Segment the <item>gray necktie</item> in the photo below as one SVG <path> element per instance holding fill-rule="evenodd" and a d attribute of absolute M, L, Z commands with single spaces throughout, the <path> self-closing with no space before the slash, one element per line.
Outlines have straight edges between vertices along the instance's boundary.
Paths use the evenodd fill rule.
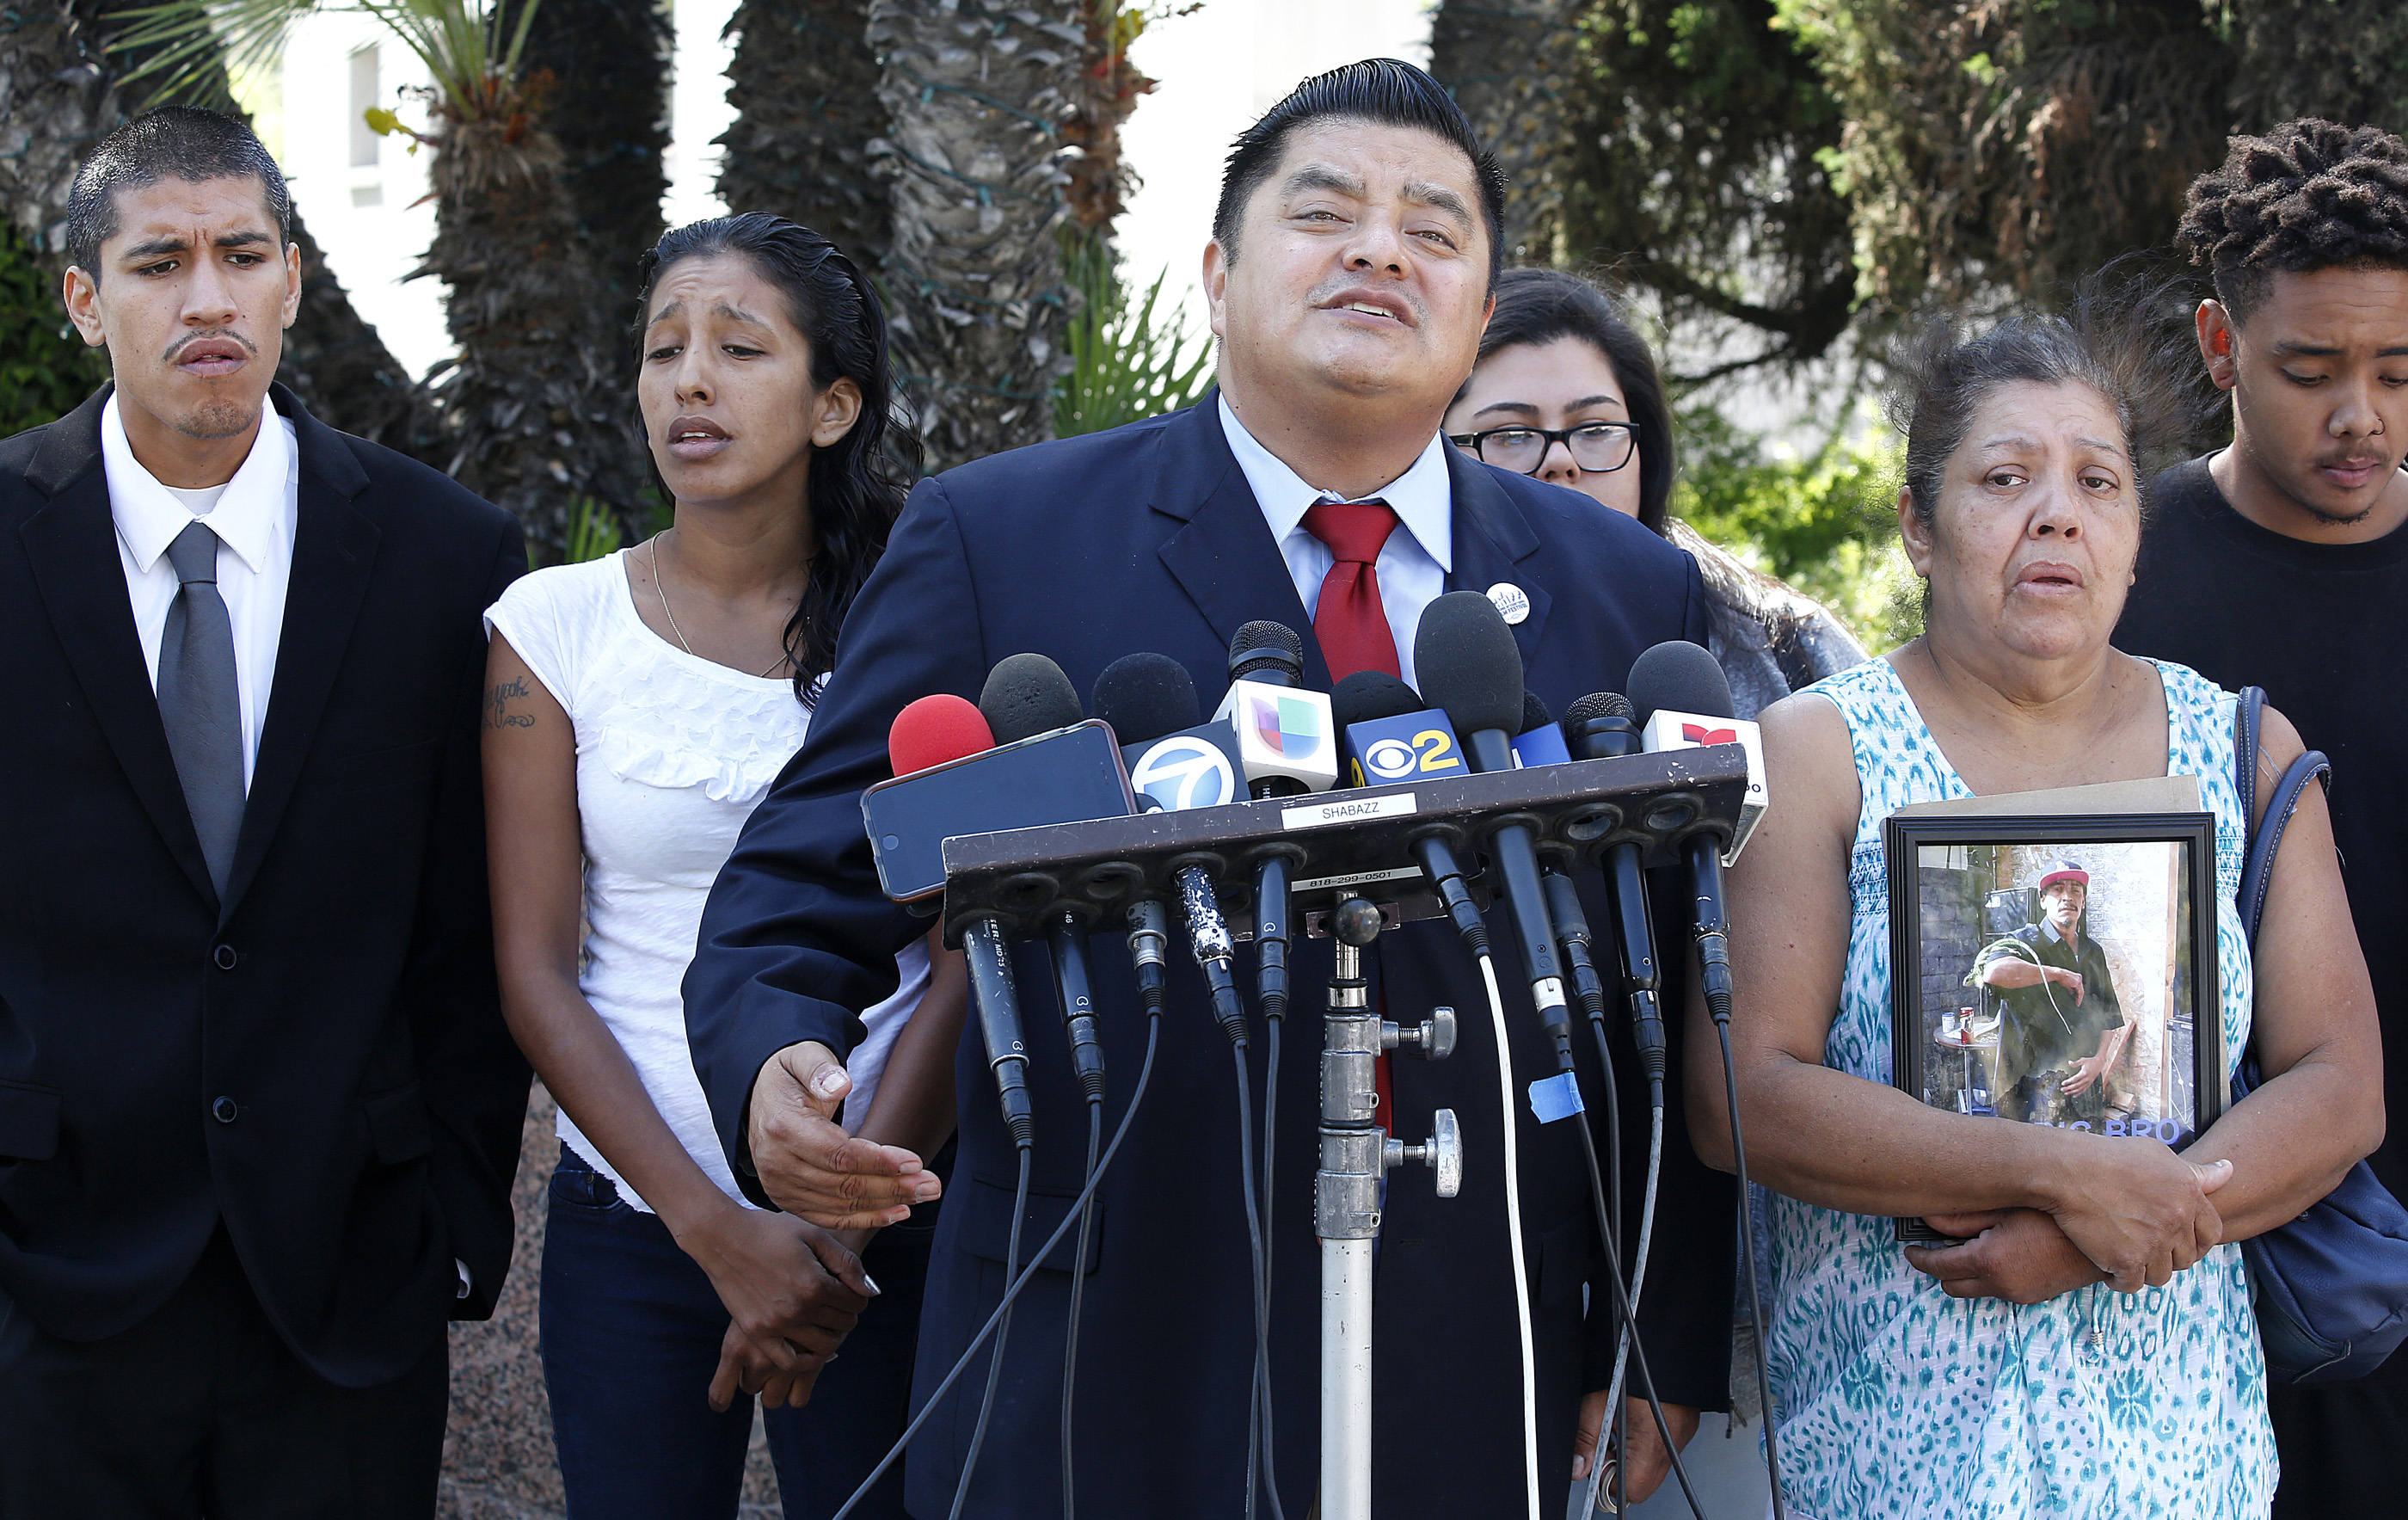
<path fill-rule="evenodd" d="M 236 660 L 229 612 L 216 584 L 218 537 L 207 523 L 196 519 L 178 535 L 166 551 L 181 587 L 165 618 L 158 667 L 157 696 L 168 743 L 214 888 L 223 898 L 246 802 Z"/>

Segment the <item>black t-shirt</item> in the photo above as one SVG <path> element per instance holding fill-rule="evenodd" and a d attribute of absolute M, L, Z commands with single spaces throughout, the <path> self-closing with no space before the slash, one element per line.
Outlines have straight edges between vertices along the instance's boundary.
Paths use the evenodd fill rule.
<path fill-rule="evenodd" d="M 2372 542 L 2322 546 L 2276 534 L 2245 519 L 2224 499 L 2202 457 L 2167 469 L 2149 486 L 2152 518 L 2143 533 L 2136 579 L 2114 640 L 2116 649 L 2184 664 L 2231 691 L 2255 683 L 2333 767 L 2329 804 L 2352 912 L 2372 977 L 2384 1039 L 2390 1133 L 2372 1165 L 2396 1197 L 2408 1195 L 2408 526 Z"/>

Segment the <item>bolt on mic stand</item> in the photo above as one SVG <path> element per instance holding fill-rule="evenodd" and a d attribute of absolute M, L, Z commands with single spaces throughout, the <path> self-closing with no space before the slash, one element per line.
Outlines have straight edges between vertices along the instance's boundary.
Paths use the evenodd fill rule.
<path fill-rule="evenodd" d="M 1436 1110 L 1429 1141 L 1413 1147 L 1389 1138 L 1378 1124 L 1375 1064 L 1383 1048 L 1410 1043 L 1435 1060 L 1452 1051 L 1454 1013 L 1442 1008 L 1416 1030 L 1403 1031 L 1381 1020 L 1369 1006 L 1361 955 L 1383 927 L 1381 910 L 1361 896 L 1346 896 L 1327 919 L 1335 958 L 1325 1026 L 1319 1169 L 1315 1187 L 1316 1232 L 1321 1240 L 1319 1514 L 1323 1520 L 1369 1520 L 1372 1418 L 1371 1367 L 1374 1247 L 1381 1225 L 1380 1191 L 1386 1170 L 1408 1162 L 1421 1162 L 1435 1170 L 1437 1196 L 1453 1198 L 1459 1192 L 1463 1161 L 1458 1129 L 1452 1110 Z"/>

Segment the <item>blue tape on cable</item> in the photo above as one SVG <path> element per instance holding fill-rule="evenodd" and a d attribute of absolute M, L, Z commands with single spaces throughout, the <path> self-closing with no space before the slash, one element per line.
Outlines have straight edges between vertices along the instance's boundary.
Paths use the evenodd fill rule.
<path fill-rule="evenodd" d="M 1534 1113 L 1541 1124 L 1549 1124 L 1583 1112 L 1584 1108 L 1573 1072 L 1561 1072 L 1554 1076 L 1532 1082 L 1529 1085 L 1529 1100 Z"/>

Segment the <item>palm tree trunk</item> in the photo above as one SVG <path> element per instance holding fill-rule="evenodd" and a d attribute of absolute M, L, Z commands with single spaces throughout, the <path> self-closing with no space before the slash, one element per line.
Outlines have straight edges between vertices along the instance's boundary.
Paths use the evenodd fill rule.
<path fill-rule="evenodd" d="M 452 371 L 435 381 L 453 438 L 448 473 L 521 519 L 538 561 L 558 560 L 581 497 L 599 501 L 629 526 L 639 525 L 643 481 L 632 394 L 618 382 L 614 354 L 627 340 L 580 240 L 561 148 L 509 86 L 494 86 L 498 98 L 468 121 L 445 112 L 438 120 L 429 177 L 437 208 L 437 236 L 419 272 L 441 277 L 449 292 L 447 325 L 460 351 Z"/>
<path fill-rule="evenodd" d="M 905 385 L 935 469 L 1051 437 L 1053 384 L 1068 365 L 1061 332 L 1071 295 L 1064 285 L 1056 230 L 1066 215 L 1065 127 L 1072 116 L 1086 38 L 1082 0 L 870 0 L 868 41 L 884 58 L 878 91 L 891 122 L 891 135 L 880 146 L 892 178 L 893 246 L 885 269 Z"/>
<path fill-rule="evenodd" d="M 1451 93 L 1467 115 L 1479 140 L 1496 154 L 1508 178 L 1502 240 L 1508 263 L 1545 264 L 1551 260 L 1557 235 L 1561 160 L 1568 146 L 1566 93 L 1573 88 L 1577 68 L 1575 20 L 1579 7 L 1570 0 L 1441 0 L 1432 21 L 1432 73 Z"/>
<path fill-rule="evenodd" d="M 0 19 L 0 210 L 39 254 L 54 278 L 64 270 L 64 221 L 75 174 L 93 145 L 144 104 L 139 84 L 129 93 L 120 83 L 129 61 L 106 50 L 104 15 L 118 8 L 114 0 L 24 0 Z M 438 423 L 421 392 L 353 308 L 296 213 L 291 233 L 301 250 L 305 294 L 294 326 L 286 332 L 280 374 L 314 415 L 330 424 L 429 460 L 441 453 Z M 200 85 L 201 103 L 239 114 L 219 73 Z"/>
<path fill-rule="evenodd" d="M 718 142 L 725 151 L 717 188 L 731 212 L 770 212 L 819 230 L 874 278 L 880 278 L 891 237 L 887 186 L 879 179 L 868 145 L 888 134 L 886 109 L 877 94 L 881 68 L 867 41 L 867 0 L 741 0 L 727 27 L 737 40 L 727 77 L 736 121 Z"/>
<path fill-rule="evenodd" d="M 295 208 L 290 233 L 301 254 L 302 299 L 293 325 L 285 331 L 279 378 L 291 387 L 313 417 L 336 428 L 376 442 L 439 468 L 447 463 L 452 450 L 437 402 L 384 345 L 375 327 L 360 316 Z"/>
<path fill-rule="evenodd" d="M 93 143 L 124 119 L 118 98 L 116 73 L 93 38 L 100 0 L 27 0 L 0 16 L 0 205 L 29 245 L 56 269 L 63 253 L 64 222 L 74 175 Z"/>
<path fill-rule="evenodd" d="M 611 319 L 624 328 L 633 328 L 639 261 L 663 233 L 662 202 L 666 187 L 664 156 L 669 145 L 669 82 L 674 34 L 666 9 L 655 0 L 552 0 L 535 9 L 522 56 L 522 69 L 543 122 L 564 153 L 566 187 L 589 258 L 609 294 Z M 609 350 L 619 384 L 631 390 L 635 374 L 635 341 L 630 336 Z"/>
<path fill-rule="evenodd" d="M 1158 83 L 1130 64 L 1125 50 L 1145 24 L 1145 11 L 1124 5 L 1121 0 L 1082 0 L 1085 48 L 1073 95 L 1074 112 L 1065 136 L 1082 151 L 1071 163 L 1068 195 L 1072 222 L 1082 234 L 1107 239 L 1136 181 L 1122 153 L 1119 133 L 1141 95 L 1152 93 Z"/>

